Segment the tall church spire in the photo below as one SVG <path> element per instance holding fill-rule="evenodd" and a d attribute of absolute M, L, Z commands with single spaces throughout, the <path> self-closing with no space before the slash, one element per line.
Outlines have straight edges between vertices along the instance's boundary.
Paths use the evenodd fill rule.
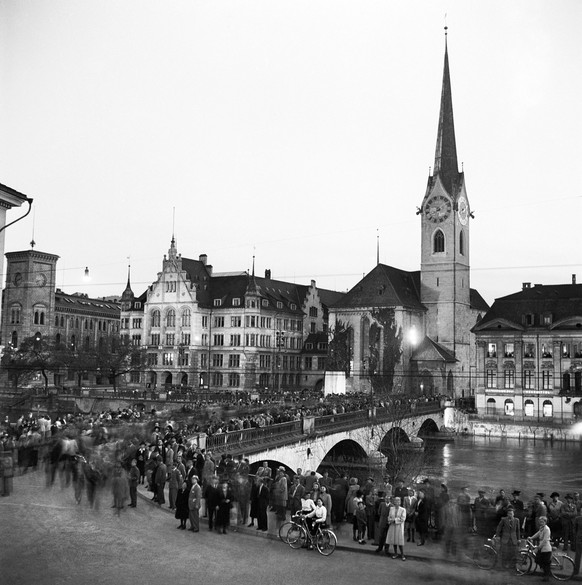
<path fill-rule="evenodd" d="M 128 275 L 126 288 L 122 294 L 122 299 L 127 300 L 131 299 L 135 296 L 131 288 L 130 279 L 130 273 L 131 267 L 129 263 L 128 265 Z"/>
<path fill-rule="evenodd" d="M 447 28 L 445 25 L 445 47 L 444 66 L 439 119 L 435 153 L 434 172 L 434 176 L 440 176 L 442 183 L 449 194 L 454 198 L 459 176 L 453 114 L 452 97 L 448 57 L 447 36 Z"/>

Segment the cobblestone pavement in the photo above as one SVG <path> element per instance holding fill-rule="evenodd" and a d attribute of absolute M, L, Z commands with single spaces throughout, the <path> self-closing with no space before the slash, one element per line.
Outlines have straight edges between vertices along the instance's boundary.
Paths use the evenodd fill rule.
<path fill-rule="evenodd" d="M 414 553 L 406 562 L 376 555 L 371 545 L 343 544 L 331 557 L 323 557 L 314 551 L 292 550 L 273 534 L 260 536 L 252 529 L 241 528 L 240 532 L 223 535 L 208 531 L 204 523 L 200 534 L 176 530 L 178 523 L 170 512 L 150 503 L 147 492 L 139 499 L 137 509 L 125 508 L 117 517 L 109 492 L 101 493 L 97 507 L 90 508 L 85 499 L 78 505 L 75 501 L 72 487 L 61 488 L 58 479 L 52 489 L 45 488 L 42 472 L 14 477 L 14 494 L 0 499 L 0 584 L 5 585 L 59 585 L 63 584 L 114 585 L 185 584 L 212 583 L 217 585 L 270 583 L 274 579 L 285 579 L 299 584 L 329 582 L 336 584 L 382 583 L 388 579 L 400 584 L 431 583 L 456 584 L 467 583 L 501 585 L 538 581 L 540 577 L 530 578 L 493 571 L 487 572 L 477 570 L 467 563 L 447 563 Z"/>

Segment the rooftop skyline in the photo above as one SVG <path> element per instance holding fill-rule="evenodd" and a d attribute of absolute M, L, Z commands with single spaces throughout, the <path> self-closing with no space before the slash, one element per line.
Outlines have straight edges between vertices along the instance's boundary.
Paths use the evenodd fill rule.
<path fill-rule="evenodd" d="M 416 215 L 434 162 L 443 72 L 445 11 L 458 162 L 464 171 L 471 211 L 471 284 L 488 302 L 521 289 L 522 282 L 566 285 L 582 266 L 578 220 L 582 211 L 579 165 L 581 154 L 582 53 L 579 43 L 582 6 L 577 0 L 489 2 L 260 1 L 173 2 L 127 1 L 111 5 L 98 2 L 3 0 L 0 4 L 0 136 L 0 182 L 34 198 L 33 214 L 6 230 L 6 252 L 27 249 L 33 236 L 38 250 L 59 255 L 57 286 L 67 292 L 83 291 L 93 297 L 121 294 L 127 281 L 127 265 L 131 262 L 133 291 L 139 295 L 155 278 L 174 233 L 179 253 L 192 259 L 206 253 L 216 272 L 251 270 L 254 254 L 258 276 L 270 268 L 273 278 L 306 284 L 313 278 L 321 288 L 346 291 L 375 266 L 377 235 L 380 242 L 380 262 L 411 272 L 420 268 L 420 217 Z M 91 282 L 83 281 L 85 265 L 90 268 Z"/>

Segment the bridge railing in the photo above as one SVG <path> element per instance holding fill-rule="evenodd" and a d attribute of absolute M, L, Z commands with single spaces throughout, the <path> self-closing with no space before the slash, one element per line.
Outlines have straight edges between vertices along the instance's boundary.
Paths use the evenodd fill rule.
<path fill-rule="evenodd" d="M 284 423 L 276 424 L 263 427 L 245 429 L 236 431 L 228 431 L 224 433 L 211 435 L 206 438 L 206 449 L 212 451 L 218 452 L 225 451 L 243 450 L 269 442 L 282 442 L 286 439 L 292 438 L 302 434 L 302 426 L 301 421 L 292 421 Z"/>

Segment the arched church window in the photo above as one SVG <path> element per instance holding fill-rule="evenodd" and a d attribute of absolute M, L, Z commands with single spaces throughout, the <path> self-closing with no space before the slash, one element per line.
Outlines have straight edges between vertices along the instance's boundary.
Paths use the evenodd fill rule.
<path fill-rule="evenodd" d="M 160 313 L 158 310 L 154 310 L 151 315 L 152 325 L 154 327 L 159 327 L 160 325 Z"/>
<path fill-rule="evenodd" d="M 460 255 L 465 255 L 465 240 L 464 231 L 461 230 L 460 234 L 459 245 L 459 251 Z"/>
<path fill-rule="evenodd" d="M 443 232 L 440 229 L 435 232 L 433 239 L 433 253 L 441 253 L 445 252 L 445 237 Z"/>
<path fill-rule="evenodd" d="M 182 313 L 182 316 L 181 323 L 183 327 L 190 327 L 191 315 L 191 313 L 189 309 L 184 309 Z"/>
<path fill-rule="evenodd" d="M 166 327 L 175 327 L 175 310 L 171 309 L 167 312 L 166 317 Z"/>

